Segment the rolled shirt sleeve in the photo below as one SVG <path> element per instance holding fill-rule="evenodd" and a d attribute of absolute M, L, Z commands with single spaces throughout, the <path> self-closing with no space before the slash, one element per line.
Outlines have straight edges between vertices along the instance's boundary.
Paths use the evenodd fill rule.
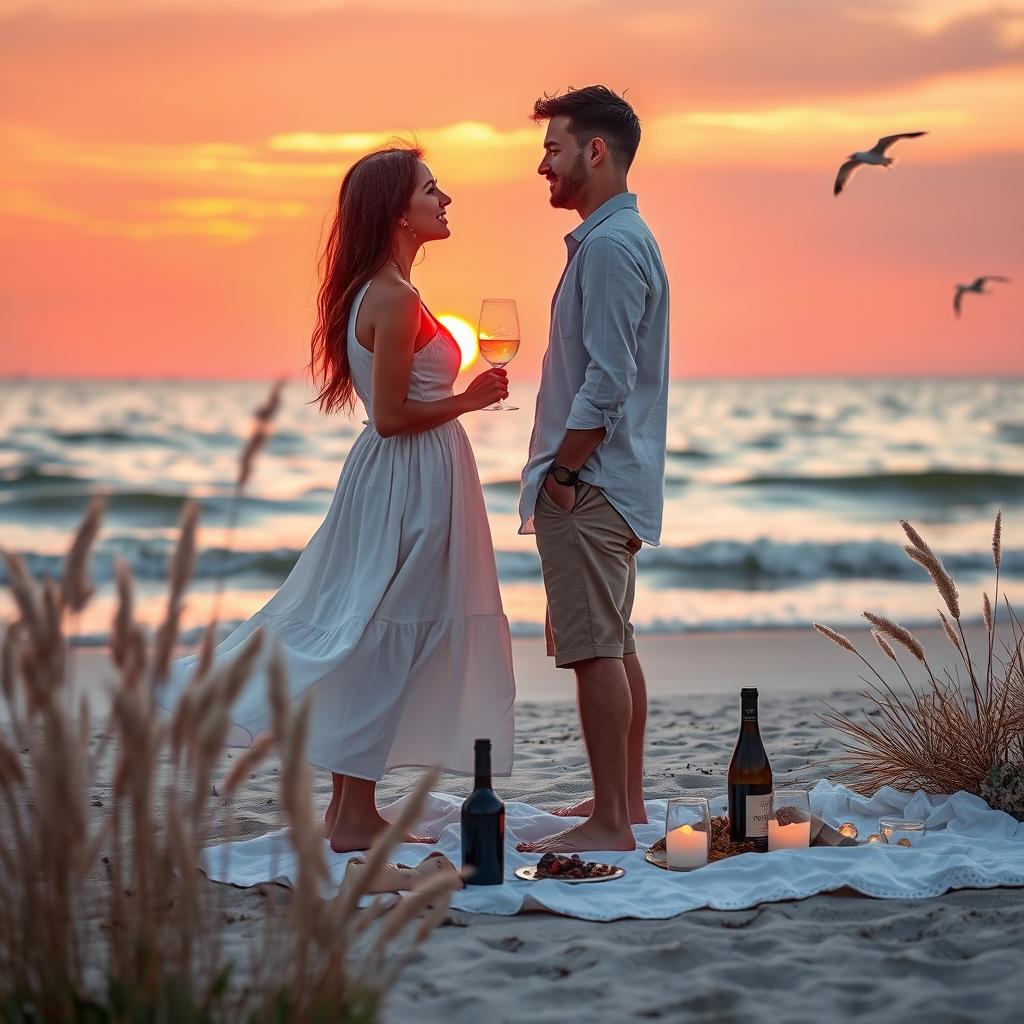
<path fill-rule="evenodd" d="M 598 237 L 586 246 L 580 271 L 580 283 L 582 294 L 582 338 L 589 360 L 582 385 L 573 399 L 566 425 L 566 429 L 591 429 L 602 427 L 606 430 L 602 445 L 610 439 L 621 417 L 622 406 L 635 387 L 637 372 L 636 358 L 638 330 L 645 311 L 649 287 L 640 265 L 625 245 L 611 237 Z"/>

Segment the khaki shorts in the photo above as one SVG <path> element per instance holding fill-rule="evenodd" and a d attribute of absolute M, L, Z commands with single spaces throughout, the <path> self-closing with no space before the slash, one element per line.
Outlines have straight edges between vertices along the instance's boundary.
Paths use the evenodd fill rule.
<path fill-rule="evenodd" d="M 548 604 L 545 630 L 548 655 L 555 658 L 556 667 L 571 667 L 575 662 L 600 657 L 620 658 L 636 651 L 633 626 L 630 621 L 635 589 L 636 570 L 635 555 L 643 545 L 598 487 L 578 482 L 574 509 L 567 513 L 541 488 L 533 517 Z"/>

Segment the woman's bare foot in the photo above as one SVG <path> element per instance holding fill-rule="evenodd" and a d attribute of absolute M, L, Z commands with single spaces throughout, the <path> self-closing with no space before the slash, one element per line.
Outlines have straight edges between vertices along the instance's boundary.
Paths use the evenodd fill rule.
<path fill-rule="evenodd" d="M 588 818 L 593 812 L 593 798 L 591 797 L 576 804 L 553 809 L 549 813 L 555 816 L 564 817 L 579 817 Z M 630 824 L 648 824 L 648 819 L 644 805 L 640 804 L 638 808 L 630 808 Z"/>
<path fill-rule="evenodd" d="M 422 881 L 435 877 L 438 873 L 448 873 L 454 876 L 460 874 L 454 865 L 441 852 L 432 852 L 415 869 L 404 865 L 385 864 L 378 871 L 372 883 L 366 891 L 371 894 L 414 890 Z M 352 873 L 357 876 L 365 866 L 365 861 L 361 858 L 354 858 L 347 863 L 346 874 Z"/>
<path fill-rule="evenodd" d="M 332 851 L 340 853 L 368 850 L 373 843 L 389 826 L 389 822 L 379 816 L 374 820 L 354 822 L 348 821 L 338 815 L 328 836 Z M 436 837 L 410 835 L 405 836 L 402 842 L 432 844 L 438 842 Z"/>
<path fill-rule="evenodd" d="M 589 819 L 582 824 L 547 837 L 539 841 L 518 843 L 516 848 L 519 852 L 532 853 L 560 852 L 567 853 L 597 851 L 631 851 L 636 848 L 635 839 L 630 827 L 612 828 L 596 823 Z"/>

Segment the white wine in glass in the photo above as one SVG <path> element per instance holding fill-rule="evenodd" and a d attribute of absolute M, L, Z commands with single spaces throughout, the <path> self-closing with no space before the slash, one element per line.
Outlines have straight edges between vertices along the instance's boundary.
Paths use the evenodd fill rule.
<path fill-rule="evenodd" d="M 520 343 L 520 329 L 515 301 L 510 299 L 485 299 L 482 304 L 478 329 L 478 345 L 481 356 L 494 368 L 504 367 L 517 353 Z M 516 411 L 518 407 L 507 405 L 500 399 L 496 404 L 486 407 L 485 411 Z"/>

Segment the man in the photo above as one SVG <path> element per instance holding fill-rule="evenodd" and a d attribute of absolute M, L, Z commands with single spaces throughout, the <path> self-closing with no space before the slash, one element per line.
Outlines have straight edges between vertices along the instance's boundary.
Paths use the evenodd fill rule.
<path fill-rule="evenodd" d="M 636 196 L 627 190 L 627 175 L 640 141 L 640 121 L 627 101 L 603 86 L 592 86 L 535 102 L 533 119 L 548 123 L 539 173 L 549 181 L 551 206 L 577 211 L 583 223 L 567 236 L 568 261 L 555 295 L 528 462 L 523 472 L 520 507 L 521 533 L 536 532 L 548 603 L 547 644 L 557 666 L 575 671 L 580 720 L 594 787 L 593 799 L 555 813 L 587 820 L 538 842 L 519 844 L 523 852 L 635 849 L 631 823 L 646 822 L 643 798 L 643 754 L 647 709 L 646 689 L 630 620 L 635 584 L 635 556 L 642 543 L 658 545 L 662 520 L 668 385 L 668 284 L 657 243 L 638 213 Z"/>

